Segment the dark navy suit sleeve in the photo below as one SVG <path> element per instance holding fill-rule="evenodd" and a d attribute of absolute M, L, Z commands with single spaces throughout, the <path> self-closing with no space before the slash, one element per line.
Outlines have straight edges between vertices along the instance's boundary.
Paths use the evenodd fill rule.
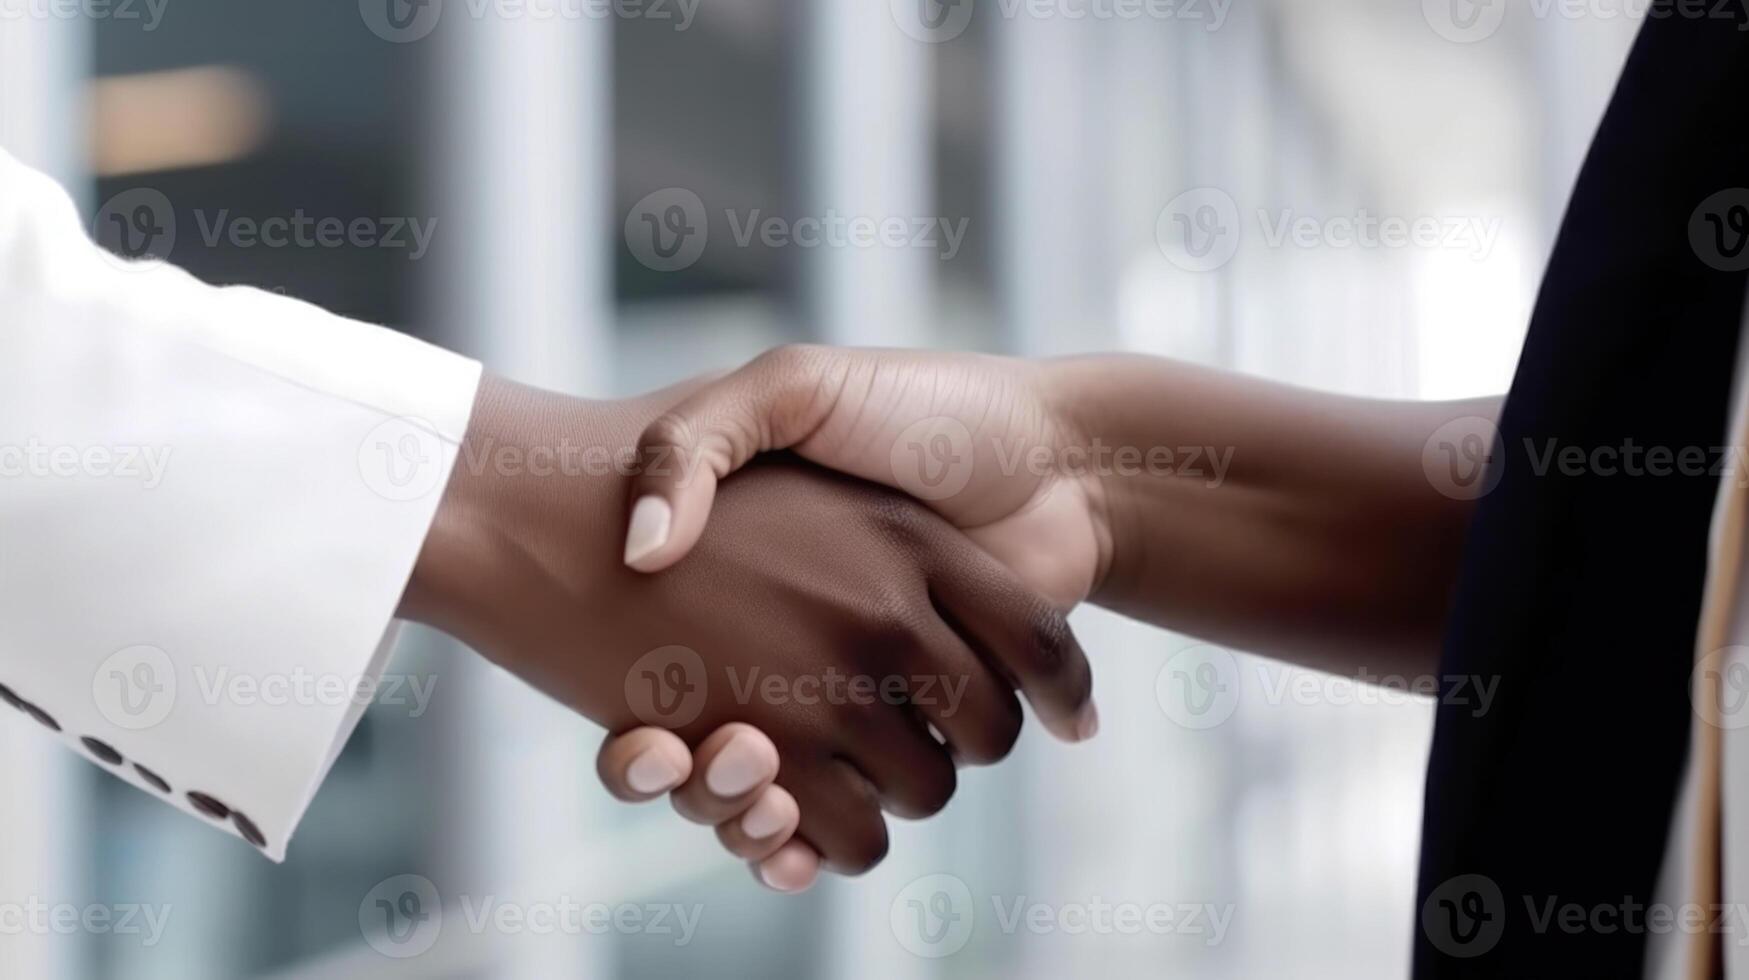
<path fill-rule="evenodd" d="M 1415 975 L 1420 978 L 1639 977 L 1646 951 L 1645 916 L 1612 930 L 1566 928 L 1550 910 L 1643 907 L 1653 900 L 1687 752 L 1691 715 L 1688 689 L 1718 477 L 1711 465 L 1724 441 L 1749 254 L 1749 190 L 1749 137 L 1749 30 L 1741 5 L 1654 3 L 1581 172 L 1547 270 L 1492 457 L 1501 481 L 1477 506 L 1443 650 L 1442 676 L 1498 679 L 1498 694 L 1484 715 L 1454 701 L 1439 708 L 1427 782 L 1416 928 Z M 1704 452 L 1707 467 L 1676 467 L 1666 475 L 1605 472 L 1636 449 Z"/>

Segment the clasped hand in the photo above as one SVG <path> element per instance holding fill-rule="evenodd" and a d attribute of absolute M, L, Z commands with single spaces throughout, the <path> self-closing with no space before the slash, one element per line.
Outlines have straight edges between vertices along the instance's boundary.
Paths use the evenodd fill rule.
<path fill-rule="evenodd" d="M 600 776 L 617 797 L 637 801 L 670 793 L 680 814 L 707 825 L 772 888 L 805 889 L 821 866 L 853 875 L 875 866 L 888 849 L 883 811 L 911 819 L 937 813 L 955 792 L 957 764 L 992 764 L 1010 752 L 1023 726 L 1018 691 L 1058 737 L 1082 741 L 1097 730 L 1088 664 L 1063 615 L 1093 590 L 1110 557 L 1097 480 L 1051 465 L 1078 430 L 1038 366 L 992 357 L 780 348 L 726 377 L 619 402 L 589 402 L 488 378 L 402 612 L 445 630 L 612 732 L 600 755 Z M 542 447 L 628 447 L 615 471 L 500 465 L 504 459 L 533 460 Z"/>

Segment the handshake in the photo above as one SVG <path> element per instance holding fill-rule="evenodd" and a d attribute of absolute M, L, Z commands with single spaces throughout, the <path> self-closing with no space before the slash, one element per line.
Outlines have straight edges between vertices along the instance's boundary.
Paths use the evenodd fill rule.
<path fill-rule="evenodd" d="M 598 768 L 610 791 L 629 802 L 670 794 L 681 815 L 716 827 L 720 841 L 777 891 L 804 890 L 822 867 L 854 875 L 877 865 L 888 848 L 883 811 L 911 819 L 937 813 L 954 793 L 958 765 L 996 763 L 1013 748 L 1022 726 L 1021 694 L 1057 738 L 1084 742 L 1099 730 L 1089 665 L 1064 616 L 1084 599 L 1197 636 L 1351 675 L 1360 667 L 1431 671 L 1471 501 L 1430 479 L 1424 450 L 1454 426 L 1487 425 L 1497 404 L 1374 402 L 1306 392 L 1143 357 L 1110 356 L 1031 362 L 982 355 L 792 347 L 773 350 L 731 374 L 624 401 L 590 402 L 489 379 L 481 387 L 456 466 L 402 602 L 401 615 L 439 627 L 610 731 Z M 557 447 L 624 448 L 621 467 L 533 466 Z"/>
<path fill-rule="evenodd" d="M 614 733 L 600 753 L 600 775 L 618 797 L 639 802 L 669 792 L 682 815 L 716 827 L 722 843 L 780 891 L 805 889 L 821 866 L 853 874 L 878 864 L 888 847 L 882 810 L 913 819 L 939 812 L 956 790 L 956 764 L 993 764 L 1010 752 L 1023 725 L 1017 690 L 1059 738 L 1086 740 L 1098 729 L 1088 665 L 1064 614 L 1094 591 L 1111 557 L 1098 480 L 1049 465 L 1081 436 L 1052 372 L 1027 363 L 983 356 L 781 348 L 726 377 L 619 402 L 589 402 L 489 379 L 483 384 L 459 459 L 403 602 L 403 614 L 441 628 Z M 536 459 L 542 446 L 627 447 L 614 474 L 494 466 L 495 459 Z"/>

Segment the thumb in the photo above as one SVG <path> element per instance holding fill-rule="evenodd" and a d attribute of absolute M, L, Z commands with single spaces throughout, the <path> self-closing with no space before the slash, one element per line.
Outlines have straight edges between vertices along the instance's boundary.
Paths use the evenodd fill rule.
<path fill-rule="evenodd" d="M 793 346 L 770 350 L 741 368 L 693 393 L 653 422 L 643 432 L 638 443 L 639 472 L 632 478 L 630 514 L 624 552 L 625 564 L 647 574 L 667 568 L 685 556 L 697 542 L 707 524 L 718 483 L 760 453 L 789 448 L 805 440 L 827 418 L 833 402 L 824 385 L 833 358 L 828 348 Z"/>

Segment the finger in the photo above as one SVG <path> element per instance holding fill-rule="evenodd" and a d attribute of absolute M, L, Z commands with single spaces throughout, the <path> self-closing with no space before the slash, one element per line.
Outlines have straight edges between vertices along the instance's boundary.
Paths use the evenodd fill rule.
<path fill-rule="evenodd" d="M 922 636 L 936 670 L 914 671 L 909 683 L 909 701 L 916 712 L 944 738 L 955 762 L 973 765 L 992 765 L 1007 757 L 1016 743 L 1025 720 L 1011 682 L 995 673 L 951 626 L 939 619 L 932 619 Z"/>
<path fill-rule="evenodd" d="M 791 840 L 800 822 L 800 809 L 793 796 L 781 786 L 769 785 L 745 812 L 718 825 L 717 834 L 720 841 L 733 855 L 756 862 L 771 856 Z"/>
<path fill-rule="evenodd" d="M 957 788 L 957 771 L 947 748 L 930 736 L 922 719 L 908 707 L 882 705 L 867 712 L 868 737 L 857 740 L 864 750 L 856 752 L 851 760 L 878 792 L 882 808 L 904 819 L 923 819 L 943 809 Z"/>
<path fill-rule="evenodd" d="M 1076 742 L 1092 738 L 1098 731 L 1098 713 L 1092 697 L 1092 674 L 1087 658 L 1068 624 L 1066 615 L 1049 601 L 1028 588 L 1005 567 L 978 548 L 970 546 L 957 550 L 950 564 L 931 575 L 931 593 L 944 617 L 983 655 L 987 663 L 1006 676 L 1025 694 L 1044 726 L 1061 740 Z"/>
<path fill-rule="evenodd" d="M 615 798 L 628 802 L 644 802 L 664 794 L 685 783 L 693 768 L 693 754 L 676 734 L 659 728 L 645 727 L 608 737 L 604 742 L 598 755 L 598 773 L 604 785 Z"/>
<path fill-rule="evenodd" d="M 640 472 L 631 481 L 631 507 L 623 561 L 635 570 L 652 573 L 670 566 L 693 548 L 707 523 L 718 481 L 741 467 L 760 452 L 786 448 L 806 439 L 832 409 L 824 382 L 831 359 L 823 348 L 789 347 L 774 350 L 692 394 L 646 428 L 639 441 Z"/>
<path fill-rule="evenodd" d="M 742 814 L 779 774 L 779 756 L 776 747 L 764 733 L 750 725 L 736 722 L 724 725 L 705 739 L 695 750 L 693 775 L 673 794 L 673 805 L 681 815 L 694 822 L 714 826 Z"/>
<path fill-rule="evenodd" d="M 786 785 L 802 810 L 798 837 L 820 855 L 823 866 L 840 874 L 859 875 L 870 870 L 883 860 L 888 852 L 889 838 L 878 792 L 869 780 L 851 762 L 830 757 Z"/>
<path fill-rule="evenodd" d="M 807 890 L 817 879 L 822 862 L 819 854 L 806 841 L 792 840 L 770 856 L 751 865 L 756 875 L 764 885 L 776 891 L 792 894 Z"/>

